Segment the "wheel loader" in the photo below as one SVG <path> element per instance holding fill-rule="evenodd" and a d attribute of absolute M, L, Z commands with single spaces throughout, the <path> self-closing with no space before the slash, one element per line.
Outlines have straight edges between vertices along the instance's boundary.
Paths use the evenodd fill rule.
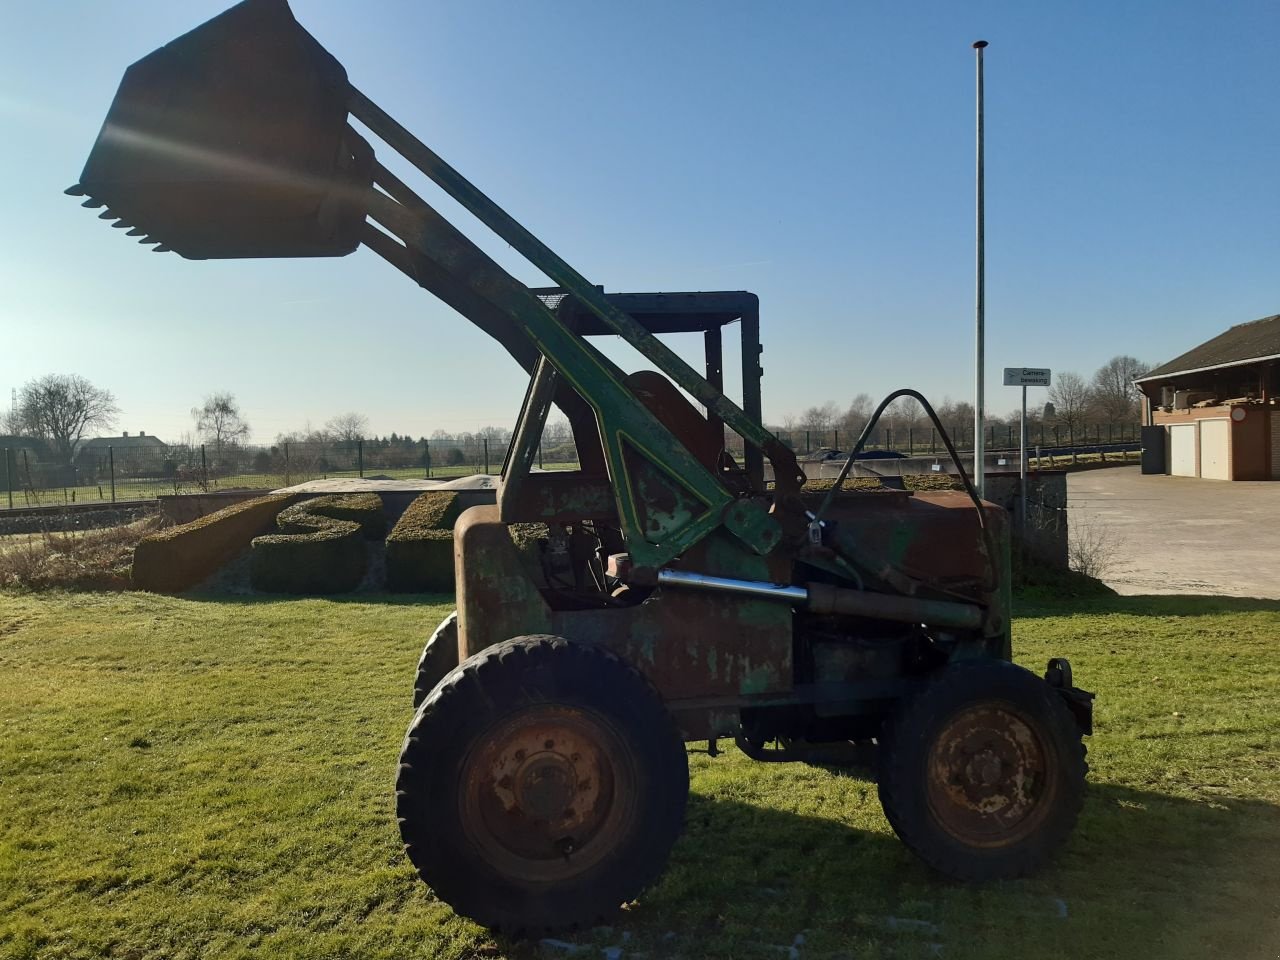
<path fill-rule="evenodd" d="M 1009 523 L 1002 508 L 979 499 L 950 445 L 964 491 L 847 490 L 848 471 L 885 405 L 902 394 L 918 399 L 946 439 L 927 401 L 914 391 L 898 391 L 879 407 L 830 490 L 810 492 L 793 452 L 761 424 L 760 302 L 747 292 L 608 293 L 586 279 L 350 82 L 342 65 L 296 22 L 285 0 L 246 0 L 129 66 L 72 195 L 140 243 L 190 259 L 340 257 L 366 248 L 492 336 L 525 372 L 529 384 L 493 504 L 466 509 L 454 529 L 458 608 L 426 645 L 416 679 L 416 710 L 404 740 L 395 785 L 397 819 L 408 857 L 423 880 L 458 912 L 496 929 L 524 935 L 602 922 L 658 878 L 681 831 L 689 781 L 686 742 L 729 739 L 758 761 L 813 759 L 830 745 L 853 745 L 875 759 L 879 794 L 888 821 L 909 850 L 945 876 L 972 881 L 1021 876 L 1040 867 L 1067 838 L 1081 808 L 1086 767 L 1082 737 L 1091 732 L 1092 694 L 1075 687 L 1067 660 L 1053 659 L 1042 677 L 1011 663 Z M 511 276 L 375 156 L 372 140 L 390 149 L 545 274 L 550 285 L 532 289 Z M 543 472 L 533 466 L 551 408 L 569 420 L 580 457 L 579 470 Z M 736 403 L 724 393 L 724 336 L 740 338 L 742 396 Z M 681 359 L 661 337 L 700 332 L 706 356 L 701 370 Z M 646 368 L 628 373 L 595 345 L 601 336 L 622 338 Z"/>

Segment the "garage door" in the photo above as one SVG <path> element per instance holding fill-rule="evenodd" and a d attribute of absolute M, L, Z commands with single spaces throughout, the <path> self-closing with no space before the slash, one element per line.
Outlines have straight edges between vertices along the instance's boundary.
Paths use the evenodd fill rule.
<path fill-rule="evenodd" d="M 1280 412 L 1273 412 L 1270 417 L 1271 474 L 1272 479 L 1280 480 Z"/>
<path fill-rule="evenodd" d="M 1200 477 L 1207 479 L 1227 480 L 1230 478 L 1228 457 L 1229 451 L 1230 421 L 1225 419 L 1219 420 L 1200 420 Z"/>
<path fill-rule="evenodd" d="M 1169 473 L 1174 476 L 1187 476 L 1194 477 L 1196 473 L 1195 446 L 1196 424 L 1169 426 Z"/>

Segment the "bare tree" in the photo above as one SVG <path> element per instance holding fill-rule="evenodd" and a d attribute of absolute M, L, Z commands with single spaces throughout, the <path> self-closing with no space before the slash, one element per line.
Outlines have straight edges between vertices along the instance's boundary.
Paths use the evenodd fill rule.
<path fill-rule="evenodd" d="M 327 443 L 332 439 L 325 427 L 314 429 L 309 418 L 301 429 L 278 433 L 275 438 L 275 445 L 292 444 L 320 444 Z"/>
<path fill-rule="evenodd" d="M 356 412 L 348 412 L 329 419 L 325 424 L 324 429 L 331 439 L 343 442 L 352 442 L 365 439 L 368 429 L 368 417 Z"/>
<path fill-rule="evenodd" d="M 543 442 L 548 444 L 553 443 L 562 443 L 572 439 L 572 429 L 567 419 L 562 418 L 555 420 L 548 421 L 543 430 Z"/>
<path fill-rule="evenodd" d="M 910 429 L 919 426 L 924 416 L 924 412 L 918 401 L 913 397 L 905 396 L 899 398 L 892 402 L 885 412 L 885 418 L 894 431 Z"/>
<path fill-rule="evenodd" d="M 23 422 L 19 408 L 15 405 L 2 416 L 0 416 L 0 434 L 15 436 L 21 435 L 25 430 L 25 426 Z"/>
<path fill-rule="evenodd" d="M 828 402 L 820 406 L 814 406 L 806 409 L 799 417 L 797 431 L 807 433 L 806 440 L 810 446 L 820 446 L 830 441 L 830 432 L 836 427 L 839 414 L 839 409 L 834 402 Z"/>
<path fill-rule="evenodd" d="M 1068 371 L 1055 374 L 1053 385 L 1048 388 L 1048 401 L 1053 405 L 1056 422 L 1073 430 L 1085 424 L 1088 407 L 1092 398 L 1092 394 L 1084 378 L 1076 373 Z"/>
<path fill-rule="evenodd" d="M 193 408 L 191 412 L 196 424 L 196 431 L 202 440 L 214 445 L 215 459 L 221 461 L 224 447 L 245 441 L 250 432 L 250 426 L 243 416 L 237 400 L 232 393 L 213 393 L 205 399 L 201 406 Z"/>
<path fill-rule="evenodd" d="M 974 409 L 969 401 L 954 401 L 948 396 L 944 396 L 943 400 L 933 406 L 941 422 L 943 429 L 953 442 L 959 446 L 972 442 L 975 416 Z M 932 427 L 932 420 L 927 424 Z"/>
<path fill-rule="evenodd" d="M 50 374 L 24 384 L 20 392 L 17 409 L 17 419 L 23 433 L 44 438 L 50 441 L 62 462 L 70 463 L 77 445 L 89 429 L 108 429 L 115 423 L 119 410 L 112 392 L 94 385 L 84 377 L 74 374 Z"/>
<path fill-rule="evenodd" d="M 1151 367 L 1130 356 L 1120 355 L 1113 358 L 1096 371 L 1092 381 L 1092 398 L 1098 414 L 1111 422 L 1124 422 L 1136 419 L 1137 411 L 1138 392 L 1132 383 L 1134 379 L 1144 375 Z"/>
<path fill-rule="evenodd" d="M 838 426 L 842 433 L 851 439 L 847 443 L 852 444 L 865 426 L 872 412 L 873 408 L 871 397 L 866 393 L 859 393 L 851 400 L 849 405 L 839 418 Z"/>

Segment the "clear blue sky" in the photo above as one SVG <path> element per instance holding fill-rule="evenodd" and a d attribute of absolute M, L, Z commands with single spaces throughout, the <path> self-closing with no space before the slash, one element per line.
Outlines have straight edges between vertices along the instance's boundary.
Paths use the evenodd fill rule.
<path fill-rule="evenodd" d="M 1267 2 L 827 3 L 365 2 L 294 0 L 297 18 L 347 66 L 351 79 L 591 279 L 611 290 L 752 289 L 762 297 L 768 420 L 814 404 L 913 384 L 939 399 L 972 394 L 973 206 L 973 39 L 987 39 L 989 407 L 1001 413 L 1017 403 L 1012 390 L 998 386 L 1003 365 L 1044 365 L 1088 374 L 1115 352 L 1166 360 L 1229 325 L 1280 311 L 1280 94 L 1275 73 L 1280 4 Z M 375 432 L 425 433 L 511 423 L 525 384 L 499 347 L 365 250 L 343 260 L 198 262 L 147 252 L 60 193 L 76 179 L 125 66 L 227 5 L 203 0 L 64 3 L 8 3 L 0 46 L 0 180 L 5 218 L 0 247 L 0 390 L 47 372 L 77 372 L 114 391 L 124 412 L 119 427 L 173 436 L 192 428 L 188 410 L 214 389 L 237 394 L 260 441 L 350 409 L 366 413 Z M 487 244 L 526 283 L 545 282 L 501 247 Z"/>

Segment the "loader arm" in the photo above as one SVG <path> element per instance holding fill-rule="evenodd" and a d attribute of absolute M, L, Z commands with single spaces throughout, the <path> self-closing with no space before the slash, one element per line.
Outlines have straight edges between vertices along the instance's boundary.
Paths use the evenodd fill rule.
<path fill-rule="evenodd" d="M 783 538 L 782 526 L 764 502 L 736 497 L 624 384 L 624 373 L 375 158 L 371 146 L 346 123 L 352 116 L 443 190 L 606 325 L 745 441 L 749 474 L 766 458 L 773 464 L 776 502 L 795 493 L 804 479 L 792 453 L 754 417 L 750 416 L 438 155 L 348 82 L 342 65 L 297 23 L 285 0 L 246 0 L 141 60 L 128 69 L 80 180 L 70 191 L 143 240 L 191 259 L 294 256 L 342 256 L 365 244 L 500 342 L 527 372 L 542 355 L 559 375 L 555 399 L 577 429 L 593 413 L 620 520 L 638 576 L 647 578 L 722 525 L 758 555 L 771 552 Z"/>

